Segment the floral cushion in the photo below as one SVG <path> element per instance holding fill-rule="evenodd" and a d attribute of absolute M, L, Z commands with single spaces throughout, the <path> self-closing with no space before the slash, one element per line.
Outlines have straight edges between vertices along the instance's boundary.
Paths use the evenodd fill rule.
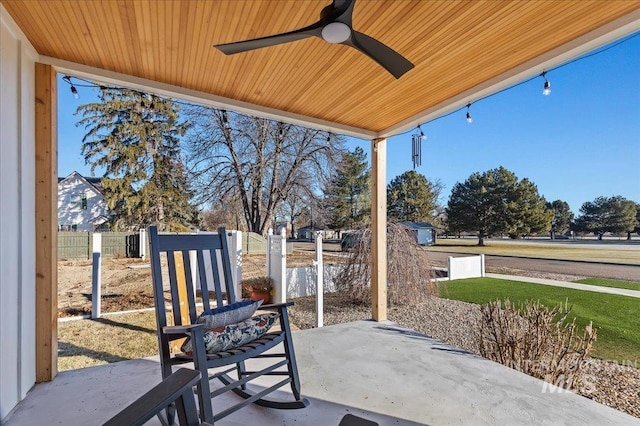
<path fill-rule="evenodd" d="M 246 319 L 240 322 L 212 329 L 206 329 L 203 336 L 205 345 L 206 352 L 210 354 L 235 348 L 248 343 L 264 335 L 272 326 L 279 315 L 278 313 L 269 313 Z M 189 354 L 192 352 L 192 345 L 189 338 L 181 347 L 182 351 Z"/>
<path fill-rule="evenodd" d="M 253 316 L 256 311 L 263 301 L 244 300 L 235 303 L 204 311 L 199 317 L 197 321 L 199 323 L 204 323 L 206 329 L 213 329 L 230 324 L 238 323 Z"/>

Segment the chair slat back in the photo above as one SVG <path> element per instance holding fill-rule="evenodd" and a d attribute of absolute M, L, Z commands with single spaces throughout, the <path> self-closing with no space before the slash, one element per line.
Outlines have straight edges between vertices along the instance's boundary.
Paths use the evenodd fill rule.
<path fill-rule="evenodd" d="M 235 302 L 235 289 L 231 269 L 229 249 L 225 228 L 219 228 L 217 233 L 187 234 L 159 234 L 156 226 L 150 226 L 149 231 L 152 276 L 157 323 L 159 329 L 167 325 L 167 303 L 169 302 L 174 325 L 184 325 L 196 322 L 198 315 L 204 310 L 215 307 L 213 303 L 217 306 Z M 200 286 L 203 307 L 196 306 L 195 284 Z M 210 301 L 210 292 L 214 292 L 215 299 Z M 184 298 L 184 287 L 186 287 L 186 302 Z"/>

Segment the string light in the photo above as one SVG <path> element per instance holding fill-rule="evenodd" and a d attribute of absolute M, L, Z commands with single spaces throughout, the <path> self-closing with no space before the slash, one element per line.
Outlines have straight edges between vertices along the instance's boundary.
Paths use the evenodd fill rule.
<path fill-rule="evenodd" d="M 640 36 L 640 31 L 605 47 L 575 58 L 558 66 L 554 67 L 551 71 L 565 67 L 574 63 L 603 53 L 633 39 Z M 546 77 L 548 70 L 544 70 L 540 75 L 536 75 L 511 86 L 507 87 L 475 100 L 477 102 L 500 94 L 506 91 L 520 86 L 530 82 L 539 77 L 543 77 L 545 81 L 543 88 L 543 95 L 548 96 L 551 92 L 551 84 Z M 132 90 L 132 89 L 121 87 L 108 87 L 77 77 L 72 77 L 77 80 L 83 83 L 79 84 L 73 84 L 69 75 L 63 77 L 63 81 L 70 85 L 70 89 L 75 98 L 79 98 L 78 92 L 76 87 L 85 87 L 105 89 L 109 88 L 113 90 Z M 436 121 L 457 113 L 465 107 L 461 107 L 439 116 L 427 122 L 420 124 Z M 160 97 L 160 99 L 168 99 L 177 104 L 190 106 L 195 104 L 188 102 L 174 99 Z M 420 133 L 420 138 L 425 141 L 427 138 L 420 125 L 416 126 Z M 472 123 L 472 119 L 469 108 L 471 104 L 467 104 L 467 121 Z M 223 121 L 226 125 L 228 122 L 226 110 L 221 110 L 223 114 Z M 413 130 L 413 129 L 394 135 L 399 136 L 404 135 Z M 330 141 L 330 134 L 326 139 Z"/>
<path fill-rule="evenodd" d="M 71 77 L 69 76 L 64 76 L 63 79 L 66 82 L 70 85 L 70 90 L 75 99 L 79 99 L 79 94 L 76 88 L 71 81 Z"/>
<path fill-rule="evenodd" d="M 547 80 L 546 75 L 546 71 L 543 71 L 541 75 L 541 76 L 545 81 L 542 94 L 546 96 L 550 95 L 551 91 L 551 85 L 549 81 Z"/>

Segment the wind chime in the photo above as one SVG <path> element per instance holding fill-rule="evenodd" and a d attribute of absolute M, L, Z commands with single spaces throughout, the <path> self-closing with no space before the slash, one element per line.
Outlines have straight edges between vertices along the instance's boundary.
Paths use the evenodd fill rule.
<path fill-rule="evenodd" d="M 412 135 L 412 153 L 413 169 L 415 170 L 416 166 L 421 166 L 421 142 L 423 138 L 422 134 L 417 133 Z"/>

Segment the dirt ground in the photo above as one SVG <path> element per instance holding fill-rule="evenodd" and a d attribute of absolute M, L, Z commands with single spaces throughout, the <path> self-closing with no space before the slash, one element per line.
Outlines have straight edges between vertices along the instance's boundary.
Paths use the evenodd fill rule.
<path fill-rule="evenodd" d="M 106 259 L 102 260 L 101 270 L 102 288 L 102 311 L 108 312 L 149 307 L 153 307 L 153 295 L 149 263 L 138 259 Z M 92 287 L 92 262 L 88 260 L 66 260 L 58 262 L 58 317 L 84 315 L 91 313 Z"/>
<path fill-rule="evenodd" d="M 102 295 L 101 312 L 114 312 L 153 307 L 153 293 L 149 260 L 126 258 L 104 258 L 101 265 Z M 87 315 L 91 314 L 92 286 L 92 260 L 65 260 L 58 262 L 58 317 Z M 252 255 L 243 257 L 243 278 L 249 278 L 266 275 L 266 255 Z M 313 252 L 295 251 L 287 257 L 287 267 L 311 266 L 313 261 Z M 325 263 L 337 263 L 342 257 L 338 254 L 325 254 Z"/>
<path fill-rule="evenodd" d="M 153 293 L 149 260 L 126 258 L 104 258 L 102 262 L 102 301 L 101 306 L 102 312 L 115 312 L 153 307 Z M 91 260 L 66 260 L 58 262 L 58 316 L 63 317 L 87 315 L 91 314 L 91 287 L 92 265 Z M 251 255 L 243 257 L 243 279 L 266 275 L 266 255 Z M 570 281 L 581 278 L 576 276 L 562 274 L 540 273 L 509 268 L 488 268 L 487 272 L 510 274 Z M 287 256 L 287 267 L 311 266 L 313 262 L 313 251 L 296 250 Z M 342 261 L 346 258 L 341 252 L 324 252 L 324 264 L 334 264 Z M 431 265 L 441 267 L 445 264 L 434 259 Z"/>

